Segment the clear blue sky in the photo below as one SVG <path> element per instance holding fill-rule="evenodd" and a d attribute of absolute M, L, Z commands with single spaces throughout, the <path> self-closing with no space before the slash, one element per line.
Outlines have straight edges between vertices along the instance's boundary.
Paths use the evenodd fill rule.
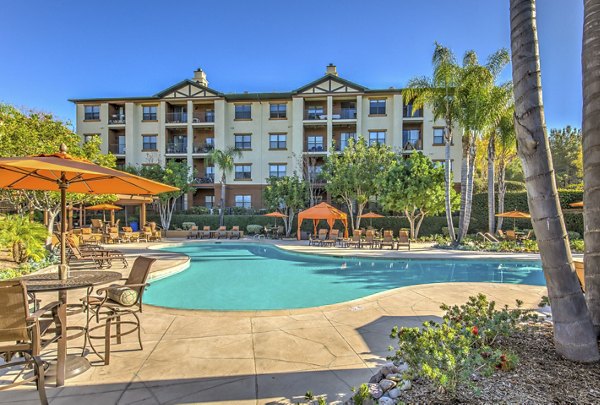
<path fill-rule="evenodd" d="M 66 99 L 76 98 L 150 95 L 190 76 L 195 68 L 202 67 L 207 73 L 210 86 L 223 92 L 288 91 L 320 77 L 329 62 L 336 64 L 342 77 L 372 88 L 402 87 L 412 76 L 430 74 L 433 45 L 436 40 L 450 47 L 460 58 L 466 49 L 474 49 L 482 59 L 499 48 L 510 46 L 508 0 L 430 0 L 260 1 L 123 1 L 22 1 L 4 1 L 0 11 L 0 34 L 2 49 L 0 64 L 0 101 L 51 112 L 64 119 L 74 119 L 74 106 Z M 581 125 L 581 66 L 582 1 L 543 1 L 538 1 L 538 21 L 545 107 L 548 126 Z M 508 67 L 503 76 L 508 79 L 511 73 Z"/>

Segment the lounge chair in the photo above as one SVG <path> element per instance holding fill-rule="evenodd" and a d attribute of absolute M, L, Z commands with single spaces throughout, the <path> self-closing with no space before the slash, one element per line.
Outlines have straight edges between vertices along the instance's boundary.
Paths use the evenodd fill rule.
<path fill-rule="evenodd" d="M 25 283 L 20 280 L 9 280 L 0 282 L 0 305 L 2 312 L 0 319 L 0 351 L 3 355 L 4 361 L 0 366 L 0 370 L 22 367 L 19 373 L 21 378 L 0 386 L 0 391 L 30 382 L 35 382 L 36 384 L 41 404 L 48 405 L 45 389 L 45 365 L 40 357 L 41 351 L 51 344 L 58 342 L 59 350 L 66 350 L 65 346 L 66 339 L 62 339 L 60 330 L 59 302 L 51 302 L 33 313 L 30 313 L 27 289 Z M 20 357 L 13 357 L 15 353 L 20 353 Z M 29 374 L 28 369 L 34 371 Z M 50 317 L 41 317 L 45 314 Z M 13 371 L 17 376 L 17 370 Z"/>
<path fill-rule="evenodd" d="M 211 232 L 210 226 L 204 226 L 202 230 L 198 231 L 198 236 L 200 239 L 204 239 L 205 238 L 209 239 L 211 236 L 212 230 Z"/>
<path fill-rule="evenodd" d="M 402 231 L 402 229 L 399 233 L 398 240 L 396 246 L 396 250 L 399 250 L 400 246 L 406 246 L 410 252 L 410 240 L 409 235 L 407 231 Z"/>
<path fill-rule="evenodd" d="M 79 238 L 82 243 L 89 244 L 96 244 L 100 243 L 102 238 L 102 234 L 100 233 L 93 233 L 93 232 L 92 228 L 81 228 L 80 231 Z"/>
<path fill-rule="evenodd" d="M 318 232 L 318 246 L 325 246 L 327 239 L 328 233 L 327 229 L 320 229 Z"/>
<path fill-rule="evenodd" d="M 374 231 L 372 230 L 368 230 L 366 231 L 365 240 L 361 242 L 361 248 L 364 247 L 368 246 L 372 249 L 373 248 L 375 243 L 374 240 Z"/>
<path fill-rule="evenodd" d="M 227 231 L 225 226 L 221 226 L 217 229 L 216 233 L 216 237 L 219 239 L 228 237 L 228 231 Z"/>
<path fill-rule="evenodd" d="M 161 241 L 162 237 L 162 231 L 160 227 L 155 223 L 157 222 L 149 222 L 148 225 L 150 228 L 152 234 L 149 240 L 154 241 Z"/>
<path fill-rule="evenodd" d="M 191 226 L 191 227 L 187 236 L 187 239 L 191 239 L 193 238 L 197 239 L 199 234 L 198 228 L 199 227 L 195 225 Z"/>
<path fill-rule="evenodd" d="M 137 332 L 140 350 L 144 350 L 141 338 L 141 325 L 138 313 L 142 312 L 142 302 L 143 294 L 147 285 L 147 279 L 152 266 L 157 259 L 141 256 L 134 261 L 130 274 L 122 285 L 115 285 L 97 290 L 98 296 L 89 296 L 83 299 L 89 310 L 88 315 L 88 324 L 94 320 L 99 324 L 89 328 L 88 335 L 90 346 L 95 353 L 103 360 L 105 365 L 110 365 L 111 342 L 112 338 L 116 338 L 117 345 L 121 343 L 122 336 L 132 333 Z M 104 355 L 99 354 L 93 345 L 93 340 L 104 339 Z M 125 292 L 132 302 L 121 303 L 112 299 L 115 295 L 121 295 Z M 122 325 L 133 325 L 134 327 L 123 331 Z M 93 331 L 104 331 L 104 335 L 94 335 Z M 113 324 L 116 328 L 115 333 L 111 332 Z M 128 290 L 133 290 L 134 294 L 129 294 Z"/>
<path fill-rule="evenodd" d="M 233 226 L 231 230 L 227 233 L 229 239 L 234 239 L 232 238 L 240 239 L 241 235 L 241 230 L 240 232 L 239 226 Z"/>
<path fill-rule="evenodd" d="M 329 233 L 329 237 L 325 242 L 324 244 L 331 246 L 335 246 L 337 243 L 339 239 L 339 230 L 337 229 L 331 229 Z"/>
<path fill-rule="evenodd" d="M 533 230 L 529 230 L 526 235 L 522 236 L 521 239 L 522 240 L 528 240 L 532 239 L 535 235 Z"/>
<path fill-rule="evenodd" d="M 149 242 L 152 238 L 152 231 L 150 227 L 148 226 L 143 226 L 140 235 L 140 241 L 143 240 L 147 242 Z"/>
<path fill-rule="evenodd" d="M 507 237 L 505 233 L 500 229 L 497 232 L 498 236 L 502 239 L 507 239 Z"/>
<path fill-rule="evenodd" d="M 362 234 L 361 230 L 354 230 L 353 233 L 352 238 L 346 242 L 348 247 L 353 247 L 360 248 L 362 243 L 361 238 L 361 234 Z"/>
<path fill-rule="evenodd" d="M 505 234 L 506 234 L 506 239 L 509 241 L 517 241 L 517 236 L 514 230 L 507 230 Z"/>
<path fill-rule="evenodd" d="M 391 230 L 385 230 L 383 233 L 383 239 L 380 243 L 379 246 L 381 250 L 384 246 L 390 246 L 390 249 L 394 249 L 395 242 L 393 236 L 393 231 Z"/>
<path fill-rule="evenodd" d="M 91 249 L 80 248 L 77 243 L 73 238 L 67 238 L 67 243 L 68 253 L 67 258 L 70 264 L 72 260 L 83 262 L 93 262 L 98 269 L 104 267 L 111 268 L 113 260 L 121 260 L 125 268 L 128 267 L 128 263 L 123 253 L 117 250 L 107 250 L 99 247 Z"/>
<path fill-rule="evenodd" d="M 134 232 L 132 227 L 122 227 L 123 235 L 122 233 L 121 239 L 128 242 L 139 242 L 139 236 L 140 236 L 139 232 Z"/>

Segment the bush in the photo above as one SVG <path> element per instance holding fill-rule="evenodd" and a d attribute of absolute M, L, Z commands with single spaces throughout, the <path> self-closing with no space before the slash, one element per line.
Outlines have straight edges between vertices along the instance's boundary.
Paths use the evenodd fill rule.
<path fill-rule="evenodd" d="M 263 226 L 264 225 L 251 224 L 249 225 L 247 225 L 246 228 L 248 234 L 258 234 L 262 232 Z"/>
<path fill-rule="evenodd" d="M 502 338 L 509 336 L 516 332 L 521 322 L 532 318 L 527 311 L 520 309 L 521 302 L 517 300 L 517 309 L 510 309 L 506 306 L 500 310 L 496 310 L 494 301 L 489 302 L 482 293 L 475 297 L 470 297 L 466 304 L 459 306 L 442 305 L 441 309 L 446 312 L 441 323 L 430 321 L 424 323 L 422 328 L 393 327 L 391 337 L 398 340 L 398 346 L 391 360 L 407 362 L 413 378 L 419 377 L 429 380 L 440 389 L 454 394 L 459 386 L 472 386 L 472 379 L 478 375 L 490 375 L 499 370 L 509 370 L 515 367 L 518 360 L 515 355 L 500 346 Z"/>
<path fill-rule="evenodd" d="M 181 227 L 181 229 L 185 230 L 189 230 L 193 227 L 191 226 L 196 226 L 196 223 L 194 222 L 182 222 Z"/>
<path fill-rule="evenodd" d="M 184 212 L 187 214 L 194 215 L 207 215 L 211 213 L 211 211 L 209 208 L 202 206 L 194 206 Z"/>
<path fill-rule="evenodd" d="M 577 232 L 572 231 L 568 231 L 568 234 L 569 240 L 574 240 L 581 239 L 581 234 Z"/>
<path fill-rule="evenodd" d="M 571 250 L 576 251 L 582 253 L 584 252 L 584 240 L 580 239 L 570 239 Z"/>

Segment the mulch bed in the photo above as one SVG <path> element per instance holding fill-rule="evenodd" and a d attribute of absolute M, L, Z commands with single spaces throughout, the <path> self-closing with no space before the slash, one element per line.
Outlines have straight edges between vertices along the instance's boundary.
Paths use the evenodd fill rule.
<path fill-rule="evenodd" d="M 413 381 L 413 388 L 403 393 L 400 399 L 407 403 L 466 403 L 471 404 L 496 403 L 543 404 L 553 403 L 560 404 L 600 404 L 600 363 L 590 364 L 575 363 L 564 359 L 555 353 L 552 335 L 552 326 L 548 324 L 537 324 L 510 337 L 503 344 L 518 355 L 520 361 L 514 371 L 504 372 L 499 371 L 494 375 L 477 381 L 474 388 L 460 388 L 454 397 L 436 391 L 432 385 L 424 381 Z"/>

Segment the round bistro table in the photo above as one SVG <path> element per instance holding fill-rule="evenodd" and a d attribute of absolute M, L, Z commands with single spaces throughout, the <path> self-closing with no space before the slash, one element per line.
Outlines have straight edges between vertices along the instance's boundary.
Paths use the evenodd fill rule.
<path fill-rule="evenodd" d="M 59 304 L 59 317 L 64 320 L 61 326 L 61 338 L 58 343 L 57 367 L 51 367 L 45 374 L 49 376 L 56 375 L 56 385 L 60 386 L 64 385 L 64 380 L 75 376 L 81 374 L 90 368 L 90 363 L 85 357 L 76 355 L 67 356 L 67 349 L 66 345 L 67 335 L 67 293 L 69 290 L 84 289 L 88 289 L 88 295 L 94 286 L 106 284 L 122 279 L 122 274 L 118 272 L 101 270 L 80 270 L 76 271 L 69 271 L 67 279 L 63 280 L 59 279 L 58 273 L 43 273 L 26 276 L 20 278 L 25 282 L 28 293 L 58 292 Z"/>

